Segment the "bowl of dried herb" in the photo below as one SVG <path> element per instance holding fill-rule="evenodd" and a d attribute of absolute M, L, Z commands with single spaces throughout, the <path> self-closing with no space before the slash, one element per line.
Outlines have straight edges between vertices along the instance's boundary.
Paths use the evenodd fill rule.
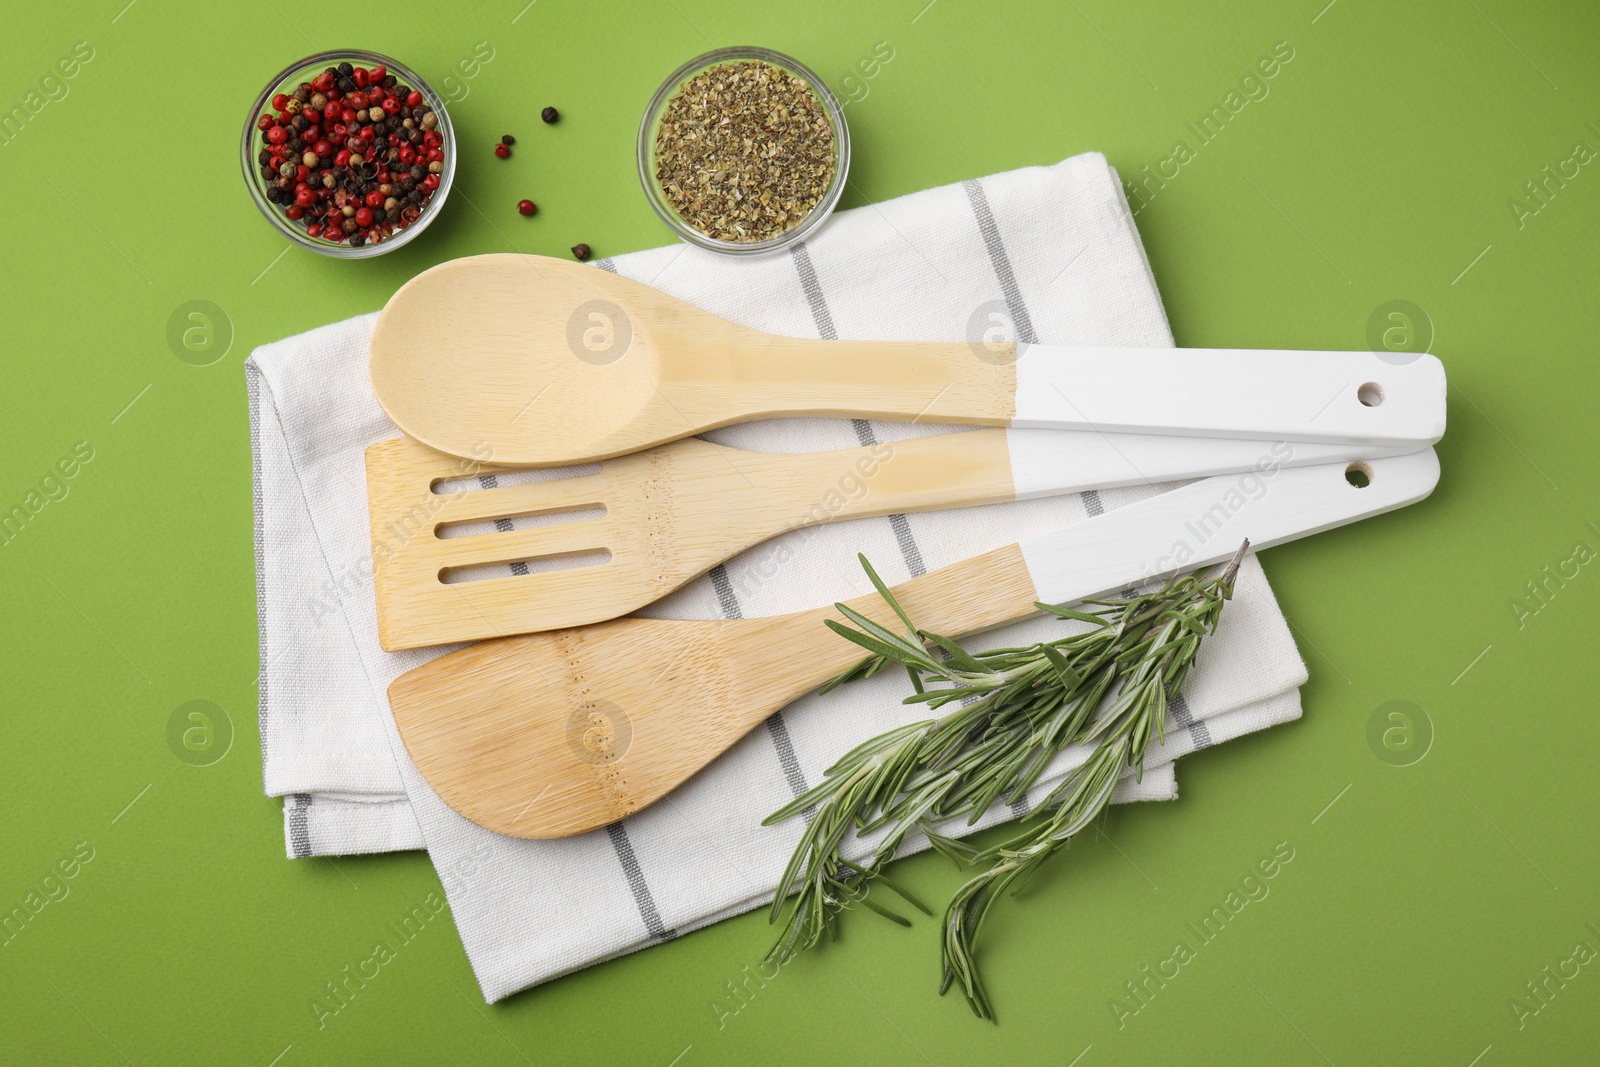
<path fill-rule="evenodd" d="M 654 94 L 642 118 L 638 138 L 638 175 L 653 209 L 684 241 L 713 251 L 744 255 L 774 252 L 802 240 L 825 221 L 844 190 L 850 157 L 850 141 L 840 102 L 815 73 L 787 55 L 761 48 L 739 47 L 715 50 L 690 60 L 671 74 Z"/>

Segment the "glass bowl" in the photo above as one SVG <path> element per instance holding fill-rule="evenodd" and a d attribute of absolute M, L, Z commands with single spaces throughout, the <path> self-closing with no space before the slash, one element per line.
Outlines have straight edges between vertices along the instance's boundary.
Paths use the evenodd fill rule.
<path fill-rule="evenodd" d="M 269 81 L 249 112 L 241 141 L 241 161 L 245 182 L 257 207 L 270 224 L 294 245 L 334 258 L 360 259 L 381 255 L 410 243 L 427 227 L 442 208 L 452 186 L 456 165 L 456 143 L 453 127 L 442 98 L 417 73 L 392 58 L 368 51 L 349 49 L 318 53 L 290 65 Z M 311 81 L 326 68 L 343 62 L 365 67 L 382 65 L 402 83 L 423 94 L 425 104 L 437 114 L 444 156 L 439 185 L 416 221 L 384 240 L 355 247 L 308 236 L 302 223 L 288 218 L 282 208 L 266 198 L 267 183 L 261 174 L 257 156 L 261 144 L 256 122 L 261 113 L 271 110 L 270 101 L 278 92 L 292 93 L 301 81 Z"/>
<path fill-rule="evenodd" d="M 820 226 L 833 211 L 845 187 L 850 159 L 850 139 L 841 104 L 820 76 L 788 55 L 756 47 L 729 47 L 705 53 L 677 68 L 657 89 L 645 111 L 638 132 L 637 159 L 639 177 L 652 208 L 682 240 L 711 251 L 736 255 L 759 255 L 784 249 L 802 240 Z M 686 80 L 714 66 L 742 60 L 758 60 L 782 69 L 806 81 L 819 98 L 832 127 L 835 149 L 833 178 L 827 190 L 810 212 L 797 224 L 775 237 L 753 242 L 734 242 L 711 237 L 690 225 L 667 200 L 655 177 L 657 128 L 666 105 Z"/>

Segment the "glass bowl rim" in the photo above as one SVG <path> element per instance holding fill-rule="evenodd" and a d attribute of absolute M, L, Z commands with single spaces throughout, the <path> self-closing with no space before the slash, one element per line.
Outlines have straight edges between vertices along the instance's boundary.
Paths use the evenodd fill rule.
<path fill-rule="evenodd" d="M 677 67 L 661 84 L 651 98 L 641 118 L 637 142 L 637 162 L 639 178 L 652 208 L 676 235 L 691 244 L 718 253 L 736 255 L 761 255 L 779 251 L 803 240 L 831 216 L 847 184 L 852 145 L 842 103 L 816 72 L 787 54 L 756 46 L 732 46 L 710 50 Z M 835 151 L 835 170 L 829 186 L 813 209 L 799 223 L 775 237 L 755 242 L 733 242 L 710 237 L 687 223 L 668 205 L 653 174 L 655 131 L 666 103 L 688 77 L 723 63 L 748 59 L 760 59 L 802 77 L 821 100 L 834 131 Z"/>
<path fill-rule="evenodd" d="M 441 209 L 453 184 L 457 154 L 454 130 L 444 100 L 416 71 L 392 57 L 366 49 L 330 49 L 309 55 L 283 68 L 268 82 L 248 113 L 241 142 L 241 164 L 245 183 L 255 205 L 273 228 L 293 245 L 333 258 L 352 259 L 370 258 L 398 249 L 416 238 L 430 224 Z M 308 236 L 284 215 L 280 207 L 265 198 L 256 157 L 256 120 L 269 106 L 271 98 L 293 77 L 317 66 L 334 66 L 343 61 L 360 61 L 385 67 L 423 93 L 432 110 L 438 114 L 446 152 L 440 183 L 423 214 L 400 234 L 383 241 L 353 247 L 345 243 L 335 244 Z"/>

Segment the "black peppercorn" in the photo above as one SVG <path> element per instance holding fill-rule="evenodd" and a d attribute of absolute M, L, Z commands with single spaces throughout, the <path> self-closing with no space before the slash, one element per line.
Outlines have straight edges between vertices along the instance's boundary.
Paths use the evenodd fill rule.
<path fill-rule="evenodd" d="M 550 124 L 556 123 L 560 115 L 555 107 L 544 107 L 541 113 L 541 118 L 545 123 Z"/>
<path fill-rule="evenodd" d="M 418 164 L 414 164 L 410 169 L 409 173 L 412 178 L 419 182 L 423 180 L 427 174 L 427 170 L 425 166 Z"/>
<path fill-rule="evenodd" d="M 360 234 L 353 234 L 350 239 L 350 245 L 353 247 L 361 247 L 365 242 L 364 237 Z"/>
<path fill-rule="evenodd" d="M 302 83 L 293 93 L 294 98 L 304 104 L 308 102 L 312 94 L 312 90 L 309 83 Z"/>
<path fill-rule="evenodd" d="M 507 133 L 500 138 L 500 143 L 509 146 L 515 145 L 515 137 Z"/>
<path fill-rule="evenodd" d="M 272 153 L 266 149 L 262 149 L 258 155 L 258 165 L 265 166 L 270 163 Z"/>
<path fill-rule="evenodd" d="M 352 76 L 354 68 L 352 63 L 346 61 L 337 65 L 337 73 L 346 77 Z"/>
<path fill-rule="evenodd" d="M 571 248 L 571 252 L 577 260 L 582 261 L 588 259 L 591 253 L 590 247 L 584 243 L 579 243 Z"/>

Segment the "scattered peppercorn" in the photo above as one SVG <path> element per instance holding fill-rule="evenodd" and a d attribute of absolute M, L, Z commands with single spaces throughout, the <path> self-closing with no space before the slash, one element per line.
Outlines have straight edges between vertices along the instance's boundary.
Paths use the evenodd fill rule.
<path fill-rule="evenodd" d="M 403 85 L 381 65 L 366 70 L 347 62 L 327 69 L 291 92 L 277 94 L 256 124 L 264 140 L 259 159 L 268 200 L 284 209 L 286 218 L 303 222 L 305 235 L 355 247 L 381 242 L 416 222 L 441 183 L 444 166 L 444 138 L 437 128 L 439 118 L 420 92 Z"/>
<path fill-rule="evenodd" d="M 515 145 L 515 137 L 509 134 L 507 134 L 502 136 L 500 140 L 503 145 L 510 146 Z"/>
<path fill-rule="evenodd" d="M 581 243 L 571 247 L 571 252 L 578 261 L 586 260 L 591 255 L 591 249 L 586 243 Z"/>
<path fill-rule="evenodd" d="M 549 125 L 558 122 L 559 114 L 556 108 L 548 106 L 542 109 L 541 116 L 542 120 Z"/>
<path fill-rule="evenodd" d="M 531 216 L 537 213 L 537 205 L 531 200 L 525 199 L 518 202 L 517 208 L 521 215 L 526 216 Z"/>

